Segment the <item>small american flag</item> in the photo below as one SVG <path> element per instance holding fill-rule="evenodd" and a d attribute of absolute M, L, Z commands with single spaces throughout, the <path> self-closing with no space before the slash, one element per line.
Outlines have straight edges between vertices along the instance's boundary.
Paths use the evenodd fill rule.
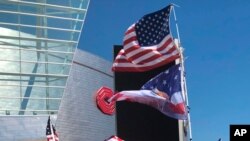
<path fill-rule="evenodd" d="M 147 71 L 166 64 L 171 62 L 180 57 L 179 51 L 178 51 L 176 46 L 170 33 L 169 24 L 170 11 L 172 6 L 170 5 L 162 9 L 153 13 L 148 14 L 144 16 L 137 22 L 129 27 L 125 33 L 125 36 L 123 40 L 123 48 L 117 55 L 113 64 L 112 71 L 129 71 L 136 72 Z"/>
<path fill-rule="evenodd" d="M 114 135 L 109 138 L 104 141 L 125 141 L 123 140 L 118 137 Z"/>
<path fill-rule="evenodd" d="M 46 130 L 47 141 L 59 141 L 58 134 L 57 135 L 55 127 L 51 124 L 50 117 L 48 119 Z"/>

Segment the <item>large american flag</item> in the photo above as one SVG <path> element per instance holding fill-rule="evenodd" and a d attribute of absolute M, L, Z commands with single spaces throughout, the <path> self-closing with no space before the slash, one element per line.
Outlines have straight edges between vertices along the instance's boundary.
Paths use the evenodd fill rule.
<path fill-rule="evenodd" d="M 59 141 L 59 138 L 57 132 L 56 134 L 56 129 L 55 128 L 51 123 L 50 116 L 48 119 L 46 130 L 47 141 Z"/>
<path fill-rule="evenodd" d="M 129 27 L 125 33 L 125 36 L 123 40 L 123 48 L 117 55 L 113 64 L 112 71 L 129 71 L 136 72 L 147 71 L 166 64 L 171 62 L 180 57 L 180 55 L 171 35 L 169 27 L 169 21 L 170 13 L 172 6 L 170 5 L 162 9 L 153 13 L 148 14 L 144 16 L 137 22 Z"/>
<path fill-rule="evenodd" d="M 119 92 L 108 99 L 109 102 L 118 101 L 123 101 L 123 100 L 132 102 L 136 102 L 148 105 L 153 107 L 157 109 L 167 116 L 178 119 L 187 119 L 187 113 L 185 103 L 182 95 L 181 78 L 181 68 L 180 64 L 173 66 L 166 70 L 167 71 L 162 72 L 147 82 L 142 86 L 141 90 L 137 90 L 123 91 Z"/>

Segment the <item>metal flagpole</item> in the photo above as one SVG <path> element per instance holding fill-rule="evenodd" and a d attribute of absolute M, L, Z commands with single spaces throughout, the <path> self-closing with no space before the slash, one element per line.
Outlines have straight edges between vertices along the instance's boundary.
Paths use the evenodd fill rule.
<path fill-rule="evenodd" d="M 176 15 L 175 13 L 174 6 L 178 6 L 174 4 L 171 4 L 173 8 L 174 17 L 176 26 L 176 30 L 178 39 L 178 46 L 180 53 L 181 56 L 180 57 L 182 72 L 182 83 L 181 81 L 183 90 L 184 101 L 185 100 L 188 112 L 187 114 L 188 118 L 187 121 L 188 119 L 189 135 L 189 140 L 192 141 L 192 135 L 191 124 L 190 113 L 190 109 L 188 100 L 187 91 L 186 78 L 184 64 L 184 56 L 183 54 L 184 48 L 181 47 L 180 37 L 179 32 L 177 21 Z"/>

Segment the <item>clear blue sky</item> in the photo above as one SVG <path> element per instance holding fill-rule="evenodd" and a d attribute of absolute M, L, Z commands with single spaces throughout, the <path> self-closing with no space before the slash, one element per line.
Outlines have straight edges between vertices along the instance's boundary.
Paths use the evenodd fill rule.
<path fill-rule="evenodd" d="M 250 2 L 245 0 L 194 0 L 190 1 L 176 0 L 171 1 L 165 0 L 110 0 L 106 1 L 100 0 L 91 0 L 84 27 L 81 39 L 80 48 L 98 55 L 107 60 L 112 61 L 112 51 L 113 45 L 122 44 L 123 35 L 127 28 L 134 22 L 146 14 L 160 9 L 172 2 L 181 6 L 180 8 L 175 8 L 177 16 L 182 45 L 185 49 L 185 56 L 189 57 L 186 61 L 187 83 L 188 92 L 191 109 L 191 116 L 193 136 L 193 141 L 217 141 L 220 137 L 225 141 L 229 141 L 229 124 L 250 124 L 250 94 L 249 90 L 250 86 L 249 80 L 250 80 L 250 20 Z M 176 29 L 172 28 L 172 31 Z"/>

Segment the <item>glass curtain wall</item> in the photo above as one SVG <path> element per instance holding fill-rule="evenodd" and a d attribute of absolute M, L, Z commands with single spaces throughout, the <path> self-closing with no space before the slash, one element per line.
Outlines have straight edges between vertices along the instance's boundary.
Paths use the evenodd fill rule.
<path fill-rule="evenodd" d="M 68 76 L 72 61 L 75 49 L 76 49 L 86 14 L 89 0 L 1 0 L 0 3 L 0 115 L 30 115 L 53 114 L 57 113 Z"/>

